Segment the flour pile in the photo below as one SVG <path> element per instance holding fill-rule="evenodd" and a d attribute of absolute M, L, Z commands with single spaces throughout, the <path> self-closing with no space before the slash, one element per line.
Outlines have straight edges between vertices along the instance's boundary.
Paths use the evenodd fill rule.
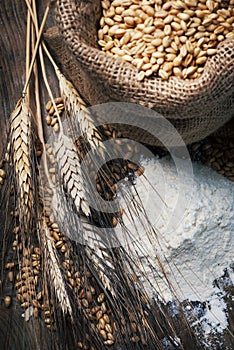
<path fill-rule="evenodd" d="M 213 284 L 215 280 L 223 275 L 225 269 L 233 264 L 234 230 L 234 184 L 204 165 L 197 163 L 193 163 L 193 177 L 189 180 L 185 177 L 185 182 L 181 184 L 181 176 L 178 180 L 177 170 L 171 158 L 165 157 L 161 159 L 143 160 L 142 164 L 145 168 L 145 177 L 137 179 L 137 190 L 140 194 L 150 220 L 156 228 L 158 239 L 153 248 L 147 237 L 147 232 L 134 238 L 140 242 L 141 250 L 138 255 L 141 254 L 141 259 L 144 263 L 147 275 L 156 281 L 148 264 L 149 260 L 154 267 L 156 247 L 166 273 L 174 289 L 175 294 L 181 302 L 188 301 L 194 303 L 194 309 L 198 314 L 200 323 L 204 332 L 208 337 L 212 332 L 221 333 L 227 326 L 226 305 L 223 298 L 225 293 Z M 163 276 L 158 273 L 157 284 L 157 289 L 167 302 L 171 302 L 174 298 Z M 182 217 L 177 217 L 172 226 L 171 219 L 174 212 L 180 213 Z M 233 272 L 229 268 L 229 275 L 230 283 L 234 281 Z M 207 306 L 206 311 L 201 313 L 203 303 Z M 178 204 L 178 197 L 182 202 Z M 156 191 L 152 190 L 151 183 Z M 188 311 L 191 306 L 187 306 Z"/>

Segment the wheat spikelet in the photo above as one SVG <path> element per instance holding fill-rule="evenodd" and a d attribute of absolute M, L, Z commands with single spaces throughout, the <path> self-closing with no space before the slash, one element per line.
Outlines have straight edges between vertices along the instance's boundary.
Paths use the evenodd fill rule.
<path fill-rule="evenodd" d="M 115 273 L 115 268 L 114 263 L 112 257 L 108 256 L 108 251 L 110 251 L 111 243 L 107 237 L 103 237 L 102 230 L 97 227 L 89 223 L 87 219 L 81 216 L 80 219 L 82 224 L 83 234 L 83 238 L 82 236 L 83 243 L 86 247 L 85 248 L 87 255 L 97 269 L 98 275 L 105 289 L 110 291 L 113 297 L 116 294 L 113 287 L 113 283 L 107 275 L 114 277 Z"/>
<path fill-rule="evenodd" d="M 14 166 L 14 170 L 17 187 L 18 195 L 18 207 L 21 220 L 23 217 L 26 219 L 25 223 L 30 219 L 31 211 L 33 206 L 32 165 L 31 155 L 32 145 L 32 138 L 31 125 L 32 116 L 27 100 L 23 98 L 18 101 L 15 109 L 12 113 L 10 119 L 10 139 L 12 155 L 12 161 Z"/>
<path fill-rule="evenodd" d="M 49 230 L 44 218 L 39 227 L 40 238 L 44 252 L 44 256 L 46 269 L 45 274 L 47 272 L 50 283 L 53 284 L 55 296 L 56 296 L 63 312 L 65 314 L 69 313 L 72 317 L 72 309 L 69 298 L 66 291 L 65 284 L 61 271 L 59 267 L 59 262 L 58 257 L 54 243 L 51 239 L 51 236 Z"/>
<path fill-rule="evenodd" d="M 80 161 L 75 147 L 72 139 L 67 136 L 61 131 L 58 138 L 57 142 L 55 144 L 55 152 L 59 170 L 64 189 L 66 190 L 73 200 L 77 210 L 79 213 L 80 208 L 86 216 L 90 216 L 90 210 L 85 198 L 85 188 L 83 179 L 81 171 Z"/>
<path fill-rule="evenodd" d="M 70 82 L 63 76 L 59 70 L 56 70 L 57 75 L 59 80 L 59 84 L 61 92 L 62 98 L 63 96 L 66 111 L 69 116 L 77 118 L 79 125 L 79 130 L 81 134 L 80 136 L 86 137 L 86 138 L 90 145 L 93 150 L 99 148 L 100 153 L 104 146 L 101 137 L 98 131 L 93 122 L 93 120 L 84 102 L 79 94 L 74 87 L 71 82 Z"/>

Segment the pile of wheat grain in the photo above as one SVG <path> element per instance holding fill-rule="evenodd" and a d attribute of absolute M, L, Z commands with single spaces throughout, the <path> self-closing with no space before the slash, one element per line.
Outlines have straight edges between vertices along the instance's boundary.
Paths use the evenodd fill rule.
<path fill-rule="evenodd" d="M 177 0 L 173 1 L 161 0 L 101 0 L 103 12 L 98 33 L 99 44 L 103 51 L 132 64 L 137 68 L 139 81 L 154 74 L 154 75 L 166 80 L 172 75 L 186 79 L 197 79 L 203 71 L 207 60 L 216 53 L 217 44 L 228 38 L 234 38 L 234 0 L 223 0 L 219 1 L 207 0 Z"/>

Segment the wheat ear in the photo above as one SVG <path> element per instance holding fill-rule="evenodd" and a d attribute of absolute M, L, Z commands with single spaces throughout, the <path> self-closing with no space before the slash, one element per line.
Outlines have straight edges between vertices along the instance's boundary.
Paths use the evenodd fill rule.
<path fill-rule="evenodd" d="M 12 151 L 12 160 L 15 176 L 16 182 L 18 189 L 18 204 L 20 217 L 21 219 L 25 218 L 25 225 L 30 218 L 33 206 L 32 173 L 32 162 L 31 158 L 32 142 L 32 134 L 31 130 L 32 126 L 32 115 L 26 98 L 21 98 L 18 102 L 15 109 L 12 113 L 10 119 L 10 140 Z"/>
<path fill-rule="evenodd" d="M 80 220 L 82 225 L 83 231 L 82 243 L 85 245 L 85 250 L 87 255 L 94 265 L 96 267 L 98 275 L 105 289 L 110 291 L 113 296 L 117 295 L 116 294 L 113 287 L 113 283 L 109 277 L 110 276 L 114 277 L 116 275 L 115 266 L 113 259 L 113 256 L 110 255 L 111 249 L 111 242 L 109 238 L 103 236 L 106 234 L 102 233 L 102 229 L 95 226 L 88 222 L 87 218 L 80 216 Z"/>
<path fill-rule="evenodd" d="M 40 234 L 39 238 L 41 241 L 44 252 L 45 269 L 45 273 L 48 275 L 49 279 L 48 279 L 53 286 L 55 295 L 57 298 L 63 312 L 65 314 L 69 313 L 72 317 L 72 309 L 68 295 L 65 286 L 65 282 L 59 267 L 59 261 L 56 249 L 53 241 L 51 238 L 50 232 L 48 226 L 43 218 L 41 224 L 40 222 L 39 233 Z"/>
<path fill-rule="evenodd" d="M 64 134 L 62 128 L 58 137 L 57 143 L 56 141 L 55 146 L 55 152 L 62 183 L 64 188 L 71 197 L 75 205 L 78 212 L 81 210 L 86 216 L 90 216 L 90 209 L 87 203 L 85 196 L 84 183 L 83 178 L 81 172 L 81 167 L 79 157 L 78 158 L 76 147 L 73 142 L 72 139 Z"/>
<path fill-rule="evenodd" d="M 60 71 L 56 68 L 56 73 L 58 78 L 61 94 L 63 98 L 66 111 L 68 116 L 77 118 L 81 135 L 79 135 L 85 137 L 89 144 L 92 149 L 96 149 L 99 148 L 99 154 L 103 150 L 104 146 L 100 135 L 97 129 L 94 124 L 92 117 L 83 100 L 71 82 L 68 81 Z"/>

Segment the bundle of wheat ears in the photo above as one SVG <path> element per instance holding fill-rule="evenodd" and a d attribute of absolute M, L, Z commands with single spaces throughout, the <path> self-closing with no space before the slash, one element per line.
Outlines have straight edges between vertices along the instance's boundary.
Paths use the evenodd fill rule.
<path fill-rule="evenodd" d="M 119 349 L 203 349 L 200 340 L 186 318 L 181 307 L 181 317 L 179 327 L 169 312 L 159 290 L 149 282 L 140 261 L 131 260 L 131 250 L 136 249 L 137 242 L 127 250 L 121 245 L 115 232 L 115 227 L 119 225 L 126 238 L 131 236 L 122 218 L 126 214 L 133 223 L 136 216 L 144 216 L 143 224 L 150 241 L 157 241 L 157 234 L 148 219 L 133 183 L 135 178 L 143 174 L 143 167 L 124 159 L 109 160 L 112 152 L 105 147 L 103 131 L 111 137 L 118 137 L 114 130 L 106 125 L 95 127 L 95 117 L 89 110 L 79 94 L 58 68 L 42 39 L 42 33 L 50 8 L 46 8 L 44 16 L 39 27 L 36 0 L 24 0 L 28 10 L 27 23 L 25 84 L 21 96 L 9 119 L 10 127 L 7 145 L 1 167 L 1 209 L 4 219 L 4 230 L 1 234 L 1 291 L 4 303 L 0 311 L 0 319 L 5 325 L 4 349 L 82 349 L 97 350 L 110 348 Z M 110 202 L 121 189 L 118 185 L 119 180 L 127 179 L 124 194 L 128 212 L 124 213 L 120 206 L 114 213 L 107 213 L 96 210 L 89 205 L 92 194 L 91 172 L 95 172 L 96 153 L 105 160 L 95 177 L 97 190 L 104 201 Z M 50 63 L 53 67 L 61 95 L 55 99 L 48 83 L 46 69 Z M 165 275 L 155 247 L 155 256 L 152 274 Z M 48 104 L 43 100 L 41 92 L 44 88 L 50 97 Z M 10 330 L 11 326 L 21 328 L 16 339 Z M 188 345 L 184 344 L 182 339 L 185 332 Z M 48 133 L 53 141 L 49 144 L 46 140 Z M 14 316 L 18 309 L 23 318 Z M 85 156 L 91 150 L 91 156 L 88 161 Z M 12 317 L 7 317 L 6 310 L 10 310 Z"/>

